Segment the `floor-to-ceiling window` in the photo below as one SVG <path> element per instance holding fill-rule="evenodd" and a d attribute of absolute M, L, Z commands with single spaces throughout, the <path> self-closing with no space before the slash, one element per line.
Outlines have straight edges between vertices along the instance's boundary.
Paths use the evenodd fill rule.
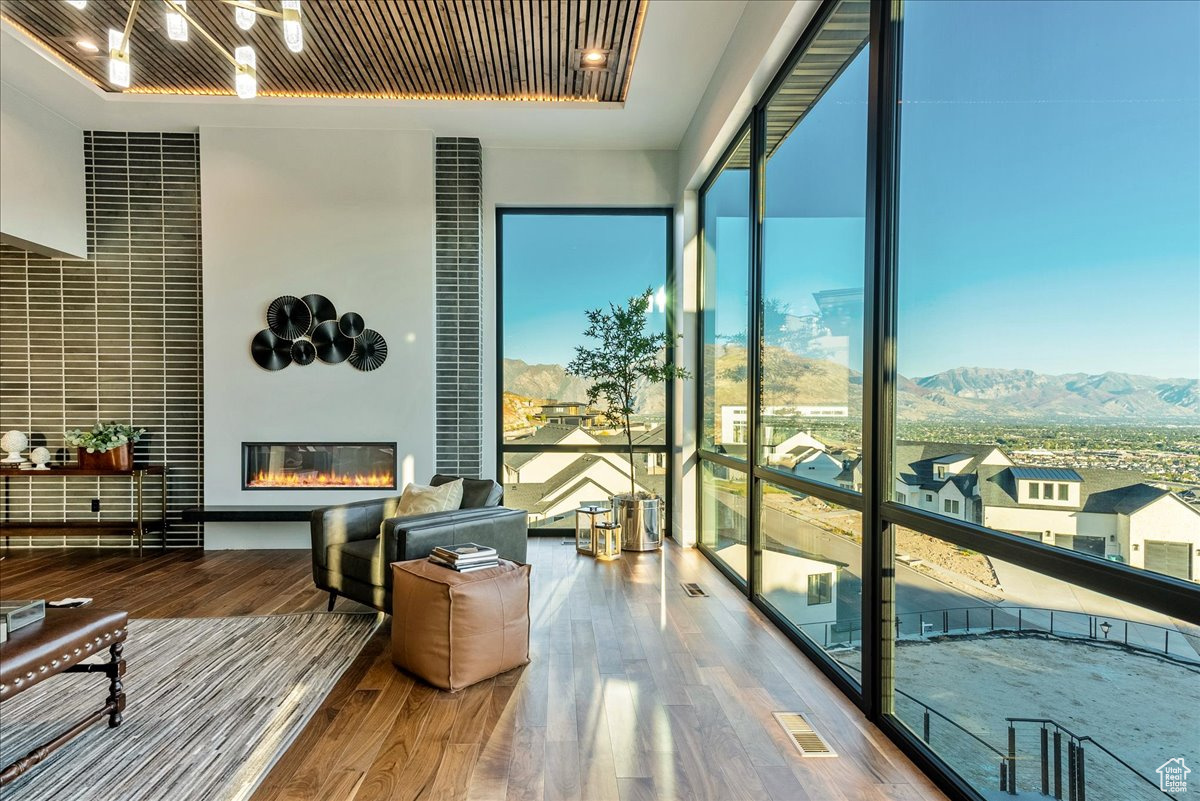
<path fill-rule="evenodd" d="M 755 443 L 760 482 L 760 504 L 757 519 L 761 557 L 757 590 L 763 600 L 788 623 L 837 660 L 861 641 L 862 503 L 859 482 L 862 455 L 864 274 L 866 236 L 867 108 L 869 51 L 867 18 L 853 5 L 843 5 L 789 70 L 762 110 L 764 146 L 760 316 L 760 393 Z"/>
<path fill-rule="evenodd" d="M 701 361 L 705 427 L 700 455 L 700 538 L 707 554 L 735 570 L 749 595 L 955 797 L 1160 798 L 1200 748 L 1200 109 L 1200 4 L 1184 2 L 991 2 L 984 0 L 841 1 L 825 3 L 735 142 L 748 142 L 738 200 L 722 197 L 722 208 L 746 209 L 741 220 L 704 215 L 702 237 L 741 238 L 743 285 L 722 273 L 724 250 L 703 249 L 702 347 L 745 345 L 731 373 L 716 357 Z M 745 377 L 733 394 L 741 451 L 718 441 L 719 380 Z M 745 296 L 750 320 L 725 332 L 714 320 Z M 706 184 L 705 203 L 735 161 L 729 158 Z"/>
<path fill-rule="evenodd" d="M 636 455 L 631 469 L 625 432 L 606 412 L 604 401 L 588 402 L 588 382 L 566 370 L 579 347 L 597 344 L 586 336 L 589 310 L 610 308 L 650 292 L 645 332 L 668 334 L 671 290 L 668 280 L 671 213 L 662 209 L 500 209 L 498 213 L 498 397 L 499 471 L 505 490 L 505 505 L 528 510 L 530 530 L 575 527 L 575 509 L 587 503 L 607 503 L 611 496 L 635 489 L 669 499 L 668 414 L 671 389 L 667 384 L 638 386 L 635 411 L 630 420 Z M 668 345 L 660 358 L 673 359 L 673 348 Z"/>
<path fill-rule="evenodd" d="M 700 344 L 700 443 L 703 454 L 717 461 L 705 463 L 700 474 L 703 485 L 700 544 L 732 570 L 737 579 L 745 581 L 747 560 L 746 507 L 749 424 L 748 368 L 750 344 L 748 279 L 750 275 L 750 134 L 748 130 L 738 136 L 721 166 L 700 192 L 703 221 L 703 272 Z"/>

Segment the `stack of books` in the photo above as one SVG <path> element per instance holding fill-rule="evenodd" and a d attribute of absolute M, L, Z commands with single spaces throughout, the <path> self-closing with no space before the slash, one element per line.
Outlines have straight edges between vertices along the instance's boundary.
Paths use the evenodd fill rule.
<path fill-rule="evenodd" d="M 493 548 L 470 543 L 441 547 L 434 547 L 429 559 L 433 563 L 464 573 L 496 567 L 500 564 L 497 551 Z"/>

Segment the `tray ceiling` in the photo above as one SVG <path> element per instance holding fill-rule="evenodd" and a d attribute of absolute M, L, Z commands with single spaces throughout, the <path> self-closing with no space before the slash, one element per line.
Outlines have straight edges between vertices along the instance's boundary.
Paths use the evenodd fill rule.
<path fill-rule="evenodd" d="M 232 8 L 215 0 L 189 0 L 187 10 L 227 49 L 250 43 L 257 53 L 259 96 L 624 102 L 648 0 L 437 0 L 307 0 L 303 3 L 304 49 L 299 55 L 286 50 L 277 20 L 262 17 L 249 32 L 235 26 Z M 158 0 L 143 0 L 131 35 L 132 85 L 125 93 L 187 95 L 233 95 L 232 68 L 198 35 L 183 43 L 168 40 L 165 29 L 166 4 Z M 61 0 L 1 0 L 2 16 L 104 91 L 116 91 L 106 81 L 108 28 L 123 29 L 130 0 L 91 0 L 82 11 Z M 580 52 L 595 49 L 609 53 L 605 69 L 580 68 Z M 78 47 L 77 41 L 93 41 L 102 51 L 92 54 Z M 280 10 L 279 0 L 258 0 L 260 6 Z"/>

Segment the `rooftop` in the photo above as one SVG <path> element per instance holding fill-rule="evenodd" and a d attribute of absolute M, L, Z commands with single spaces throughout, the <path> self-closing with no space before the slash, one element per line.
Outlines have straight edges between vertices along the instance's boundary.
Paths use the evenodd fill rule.
<path fill-rule="evenodd" d="M 1058 481 L 1079 482 L 1084 480 L 1075 469 L 1063 468 L 1015 466 L 1009 469 L 1014 478 L 1022 480 L 1028 479 L 1037 480 Z"/>

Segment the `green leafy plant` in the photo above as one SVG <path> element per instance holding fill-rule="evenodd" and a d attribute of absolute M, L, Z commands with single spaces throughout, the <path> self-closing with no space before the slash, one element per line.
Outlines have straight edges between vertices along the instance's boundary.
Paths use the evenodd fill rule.
<path fill-rule="evenodd" d="M 602 399 L 606 404 L 604 415 L 610 422 L 623 428 L 626 438 L 630 468 L 631 498 L 638 498 L 634 470 L 635 461 L 631 420 L 639 390 L 650 384 L 661 384 L 672 380 L 689 378 L 690 374 L 684 369 L 665 363 L 663 354 L 671 339 L 666 333 L 647 333 L 646 328 L 653 290 L 649 287 L 644 294 L 630 298 L 624 305 L 610 303 L 607 310 L 602 308 L 586 311 L 588 326 L 583 334 L 597 342 L 593 347 L 577 346 L 575 357 L 567 367 L 567 373 L 591 381 L 587 394 L 589 405 Z"/>
<path fill-rule="evenodd" d="M 74 429 L 66 433 L 66 441 L 68 445 L 85 449 L 89 453 L 104 453 L 124 445 L 138 442 L 147 429 L 111 422 L 107 424 L 98 423 L 89 430 Z"/>

